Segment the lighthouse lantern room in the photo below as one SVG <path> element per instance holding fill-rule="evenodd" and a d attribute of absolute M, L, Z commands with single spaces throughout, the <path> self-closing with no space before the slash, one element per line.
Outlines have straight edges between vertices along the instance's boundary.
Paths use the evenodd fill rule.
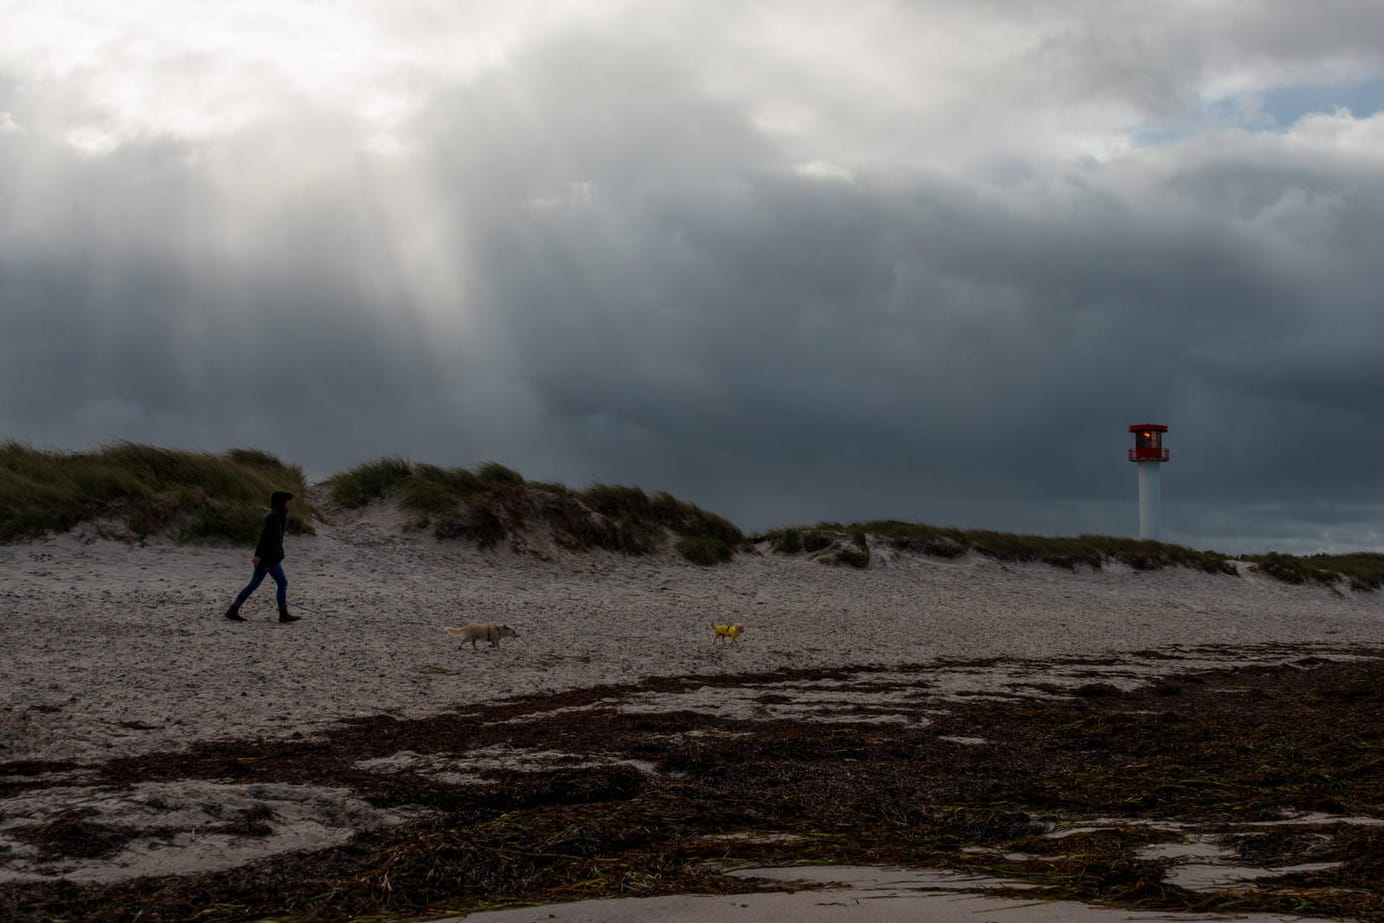
<path fill-rule="evenodd" d="M 1136 424 L 1129 426 L 1129 431 L 1134 434 L 1135 444 L 1128 452 L 1129 461 L 1134 462 L 1149 461 L 1154 462 L 1169 462 L 1169 451 L 1162 447 L 1162 434 L 1168 431 L 1167 425 L 1153 424 Z"/>
<path fill-rule="evenodd" d="M 1160 465 L 1170 460 L 1170 453 L 1162 444 L 1162 436 L 1168 429 L 1167 425 L 1145 423 L 1129 425 L 1129 430 L 1134 436 L 1135 445 L 1128 450 L 1128 460 L 1138 464 L 1139 484 L 1139 517 L 1140 539 L 1161 540 L 1161 498 Z"/>

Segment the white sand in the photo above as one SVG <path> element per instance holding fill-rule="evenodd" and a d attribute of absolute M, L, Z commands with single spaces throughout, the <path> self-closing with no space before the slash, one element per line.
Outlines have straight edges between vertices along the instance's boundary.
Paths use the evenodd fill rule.
<path fill-rule="evenodd" d="M 988 658 L 1095 658 L 1149 650 L 1198 656 L 1186 665 L 1129 659 L 1127 667 L 1104 669 L 1108 679 L 1136 679 L 1142 669 L 1173 670 L 1199 665 L 1206 647 L 1214 659 L 1292 658 L 1282 647 L 1344 652 L 1384 645 L 1384 594 L 1341 594 L 1322 587 L 1292 587 L 1257 575 L 1215 576 L 1179 569 L 1144 574 L 1121 567 L 1072 573 L 1042 565 L 1007 565 L 977 556 L 955 561 L 878 553 L 868 571 L 826 566 L 798 557 L 740 555 L 731 565 L 703 569 L 668 555 L 649 560 L 597 553 L 540 559 L 400 533 L 369 516 L 288 541 L 290 601 L 319 611 L 290 626 L 276 624 L 271 580 L 245 606 L 246 624 L 227 622 L 221 614 L 250 574 L 247 551 L 84 540 L 75 534 L 0 548 L 0 651 L 4 651 L 0 695 L 0 759 L 98 759 L 184 745 L 195 740 L 307 734 L 343 717 L 368 714 L 421 715 L 511 696 L 670 675 Z M 461 649 L 441 628 L 474 620 L 509 623 L 520 632 L 498 649 Z M 1003 676 L 939 670 L 935 681 L 1003 690 Z M 712 644 L 707 621 L 744 623 L 748 629 L 738 645 Z"/>
<path fill-rule="evenodd" d="M 877 550 L 868 571 L 824 566 L 801 557 L 741 555 L 730 565 L 703 569 L 676 558 L 488 552 L 397 530 L 398 519 L 377 510 L 321 525 L 318 536 L 288 540 L 290 601 L 315 610 L 293 625 L 276 624 L 271 580 L 245 606 L 246 624 L 229 623 L 221 614 L 250 574 L 247 549 L 124 544 L 75 533 L 0 548 L 0 760 L 69 760 L 92 765 L 113 756 L 180 748 L 197 741 L 312 735 L 349 716 L 387 714 L 404 717 L 466 709 L 508 697 L 673 675 L 753 673 L 788 668 L 855 666 L 886 675 L 901 664 L 928 666 L 926 702 L 915 693 L 870 693 L 871 716 L 850 712 L 862 694 L 836 681 L 778 683 L 782 705 L 766 704 L 763 683 L 743 695 L 724 689 L 634 696 L 621 705 L 628 709 L 694 708 L 748 718 L 784 715 L 918 722 L 959 694 L 1023 695 L 1095 681 L 1127 686 L 1206 666 L 1384 654 L 1384 596 L 1287 585 L 1248 572 L 1233 578 L 1178 569 L 1144 574 L 1122 567 L 1072 573 L 1042 565 L 1005 565 L 979 556 L 950 561 Z M 0 807 L 0 880 L 66 879 L 94 881 L 222 868 L 270 853 L 333 844 L 356 830 L 398 821 L 354 802 L 346 791 L 238 789 L 201 781 L 150 792 L 92 788 L 79 768 L 52 787 Z M 116 858 L 43 865 L 5 830 L 52 820 L 76 805 L 110 823 L 137 824 L 152 802 L 161 806 L 146 822 L 189 829 L 179 842 L 137 841 Z M 246 842 L 216 832 L 226 816 L 204 810 L 207 804 L 273 807 L 275 835 Z M 520 632 L 497 648 L 461 649 L 441 628 L 469 621 L 505 622 Z M 456 780 L 477 767 L 407 752 L 364 768 L 385 773 L 407 766 Z M 517 769 L 565 759 L 563 753 L 479 753 L 478 759 L 506 759 Z M 710 620 L 747 626 L 739 645 L 712 643 Z M 782 911 L 806 920 L 803 898 Z M 954 746 L 984 746 L 977 738 L 954 737 Z M 722 910 L 735 898 L 706 899 Z"/>
<path fill-rule="evenodd" d="M 944 872 L 854 867 L 806 867 L 785 869 L 749 869 L 743 874 L 786 882 L 805 881 L 834 885 L 828 890 L 731 895 L 692 895 L 652 898 L 593 900 L 554 906 L 508 909 L 439 920 L 435 923 L 567 923 L 641 923 L 655 919 L 664 923 L 715 923 L 719 921 L 753 921 L 757 923 L 890 923 L 920 920 L 932 923 L 989 923 L 1000 920 L 1019 920 L 1025 923 L 1127 923 L 1131 921 L 1198 923 L 1233 920 L 1242 923 L 1310 923 L 1314 918 L 1272 914 L 1187 914 L 1094 907 L 1068 901 L 1036 901 L 995 897 L 982 892 L 997 884 L 1015 884 Z"/>

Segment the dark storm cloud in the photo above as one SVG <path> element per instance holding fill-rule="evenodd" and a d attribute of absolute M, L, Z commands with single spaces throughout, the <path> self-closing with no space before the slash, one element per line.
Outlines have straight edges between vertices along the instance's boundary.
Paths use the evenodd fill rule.
<path fill-rule="evenodd" d="M 976 186 L 950 176 L 860 176 L 855 183 L 824 181 L 787 172 L 762 145 L 695 97 L 678 105 L 675 76 L 647 66 L 638 80 L 610 80 L 583 112 L 619 113 L 633 128 L 604 138 L 569 125 L 556 66 L 507 89 L 535 103 L 519 128 L 492 118 L 482 141 L 458 126 L 470 168 L 491 176 L 487 155 L 502 163 L 541 144 L 544 161 L 566 163 L 566 176 L 590 177 L 590 191 L 524 212 L 512 203 L 543 191 L 517 181 L 506 216 L 484 215 L 479 246 L 489 255 L 488 296 L 508 337 L 525 347 L 515 372 L 536 388 L 553 424 L 603 471 L 621 471 L 633 443 L 641 456 L 630 476 L 656 468 L 669 486 L 712 497 L 747 464 L 833 510 L 804 509 L 796 516 L 929 515 L 954 495 L 1049 505 L 1034 520 L 1060 530 L 1065 505 L 1081 500 L 1123 504 L 1132 491 L 1132 469 L 1121 464 L 1128 422 L 1171 419 L 1183 479 L 1171 474 L 1185 499 L 1347 503 L 1372 486 L 1369 458 L 1381 448 L 1368 402 L 1383 381 L 1366 345 L 1381 342 L 1371 230 L 1384 196 L 1369 161 L 1303 158 L 1277 139 L 1242 137 L 1228 150 L 1175 150 L 1145 175 L 1093 168 L 1010 189 Z M 659 157 L 660 172 L 640 169 L 646 155 Z M 742 499 L 751 519 L 762 518 L 751 499 Z M 469 114 L 471 101 L 447 103 Z M 559 174 L 543 179 L 562 192 Z"/>
<path fill-rule="evenodd" d="M 19 130 L 0 134 L 0 167 L 25 182 L 1 186 L 0 433 L 71 447 L 119 437 L 209 448 L 256 444 L 325 474 L 382 454 L 466 466 L 493 457 L 540 479 L 629 482 L 682 495 L 751 527 L 819 519 L 903 518 L 1025 531 L 1129 533 L 1135 529 L 1135 470 L 1123 459 L 1131 422 L 1168 422 L 1174 461 L 1164 474 L 1169 538 L 1225 548 L 1373 547 L 1384 428 L 1374 398 L 1384 386 L 1378 247 L 1384 203 L 1379 122 L 1320 115 L 1276 135 L 1218 128 L 1125 156 L 1075 157 L 1038 130 L 1066 107 L 1113 99 L 1154 116 L 1183 110 L 1201 81 L 1234 61 L 1302 68 L 1375 54 L 1359 36 L 1380 25 L 1372 11 L 1341 8 L 1354 28 L 1314 27 L 1279 9 L 1192 25 L 1153 19 L 1116 55 L 1101 44 L 1123 24 L 1107 8 L 1053 3 L 1027 12 L 1038 40 L 1019 44 L 961 131 L 938 134 L 940 166 L 908 161 L 902 149 L 956 114 L 945 108 L 897 122 L 900 148 L 837 163 L 839 137 L 764 131 L 752 106 L 706 78 L 695 48 L 586 30 L 534 44 L 485 76 L 435 90 L 398 132 L 410 151 L 394 161 L 352 151 L 351 127 L 323 112 L 212 142 L 137 139 L 92 157 L 37 131 L 35 105 L 0 93 Z M 839 127 L 885 138 L 893 99 L 864 97 Z M 928 11 L 884 4 L 901 23 L 923 29 Z M 997 175 L 987 157 L 1001 147 L 1016 167 Z M 820 110 L 849 101 L 848 84 Z"/>

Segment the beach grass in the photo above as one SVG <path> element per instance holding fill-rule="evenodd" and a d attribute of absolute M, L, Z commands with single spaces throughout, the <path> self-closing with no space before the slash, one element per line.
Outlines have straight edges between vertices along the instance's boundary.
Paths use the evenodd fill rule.
<path fill-rule="evenodd" d="M 753 545 L 765 545 L 774 553 L 790 555 L 806 554 L 824 563 L 868 567 L 871 544 L 942 558 L 957 558 L 973 553 L 1004 562 L 1036 562 L 1071 570 L 1081 567 L 1097 570 L 1110 563 L 1119 562 L 1142 572 L 1180 566 L 1212 574 L 1239 575 L 1241 563 L 1266 576 L 1291 584 L 1317 584 L 1340 591 L 1373 592 L 1384 588 L 1384 554 L 1365 552 L 1298 556 L 1274 552 L 1238 556 L 1150 540 L 1086 534 L 1073 537 L 1053 537 L 956 528 L 889 520 L 878 520 L 849 524 L 821 522 L 814 525 L 779 528 L 751 535 L 747 541 Z"/>
<path fill-rule="evenodd" d="M 446 468 L 388 455 L 333 475 L 321 483 L 333 503 L 349 509 L 384 500 L 411 514 L 416 527 L 430 527 L 438 537 L 470 540 L 487 549 L 507 540 L 520 547 L 526 530 L 545 529 L 560 548 L 577 551 L 597 548 L 637 555 L 651 554 L 670 540 L 687 561 L 709 566 L 731 560 L 736 552 L 757 546 L 778 554 L 811 556 L 824 563 L 867 569 L 878 546 L 946 559 L 975 554 L 1006 562 L 1038 562 L 1070 570 L 1118 562 L 1143 571 L 1181 566 L 1213 574 L 1237 575 L 1244 566 L 1283 582 L 1362 592 L 1384 589 L 1384 554 L 1364 552 L 1299 556 L 1277 553 L 1235 556 L 1150 540 L 1094 535 L 1051 537 L 888 520 L 783 527 L 747 536 L 729 520 L 664 492 L 648 493 L 639 487 L 598 483 L 580 491 L 559 483 L 532 481 L 495 460 L 471 468 Z M 269 493 L 284 488 L 296 495 L 288 523 L 291 533 L 311 534 L 315 517 L 303 468 L 258 449 L 234 449 L 218 455 L 120 441 L 89 452 L 49 451 L 10 441 L 0 443 L 0 542 L 64 531 L 92 521 L 114 537 L 137 540 L 160 533 L 182 541 L 254 541 Z"/>
<path fill-rule="evenodd" d="M 256 538 L 271 492 L 284 489 L 296 495 L 289 516 L 290 532 L 312 534 L 313 509 L 307 498 L 307 484 L 302 468 L 260 450 L 238 449 L 221 454 L 160 448 L 129 442 L 117 442 L 89 452 L 44 451 L 12 440 L 0 444 L 0 542 L 64 531 L 84 522 L 102 523 L 119 537 L 136 540 L 160 533 L 182 541 L 228 541 L 251 544 Z"/>
<path fill-rule="evenodd" d="M 413 515 L 416 526 L 430 527 L 439 538 L 467 539 L 487 549 L 507 539 L 518 544 L 529 529 L 546 529 L 557 546 L 570 550 L 604 549 L 642 556 L 661 549 L 671 534 L 681 555 L 694 563 L 710 564 L 728 561 L 745 540 L 742 532 L 726 519 L 662 492 L 649 495 L 642 488 L 599 483 L 580 491 L 558 483 L 529 481 L 516 471 L 492 460 L 473 469 L 444 467 L 384 457 L 333 476 L 323 483 L 333 501 L 345 507 L 359 507 L 373 501 L 391 502 Z"/>
<path fill-rule="evenodd" d="M 766 543 L 775 552 L 787 554 L 830 552 L 822 558 L 828 562 L 865 566 L 871 541 L 898 550 L 952 559 L 973 553 L 1008 562 L 1039 562 L 1071 570 L 1081 566 L 1099 570 L 1106 562 L 1119 561 L 1139 570 L 1154 570 L 1178 565 L 1210 573 L 1237 574 L 1234 558 L 1214 551 L 1201 551 L 1162 542 L 1106 536 L 1051 537 L 954 528 L 890 520 L 877 520 L 851 524 L 824 522 L 815 525 L 771 530 L 751 537 L 751 542 Z M 1384 574 L 1384 556 L 1379 556 Z"/>
<path fill-rule="evenodd" d="M 1318 554 L 1307 556 L 1295 556 L 1275 553 L 1247 557 L 1261 572 L 1288 583 L 1295 584 L 1315 583 L 1332 586 L 1342 581 L 1347 582 L 1353 591 L 1375 591 L 1384 586 L 1384 555 L 1374 553 Z"/>

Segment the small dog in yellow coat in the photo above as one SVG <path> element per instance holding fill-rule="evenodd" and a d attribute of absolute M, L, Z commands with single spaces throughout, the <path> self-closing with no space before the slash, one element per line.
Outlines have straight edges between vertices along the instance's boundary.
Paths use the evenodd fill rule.
<path fill-rule="evenodd" d="M 709 623 L 709 627 L 714 631 L 713 640 L 719 642 L 727 638 L 734 644 L 738 644 L 738 637 L 746 630 L 742 624 L 718 625 L 714 623 Z"/>

